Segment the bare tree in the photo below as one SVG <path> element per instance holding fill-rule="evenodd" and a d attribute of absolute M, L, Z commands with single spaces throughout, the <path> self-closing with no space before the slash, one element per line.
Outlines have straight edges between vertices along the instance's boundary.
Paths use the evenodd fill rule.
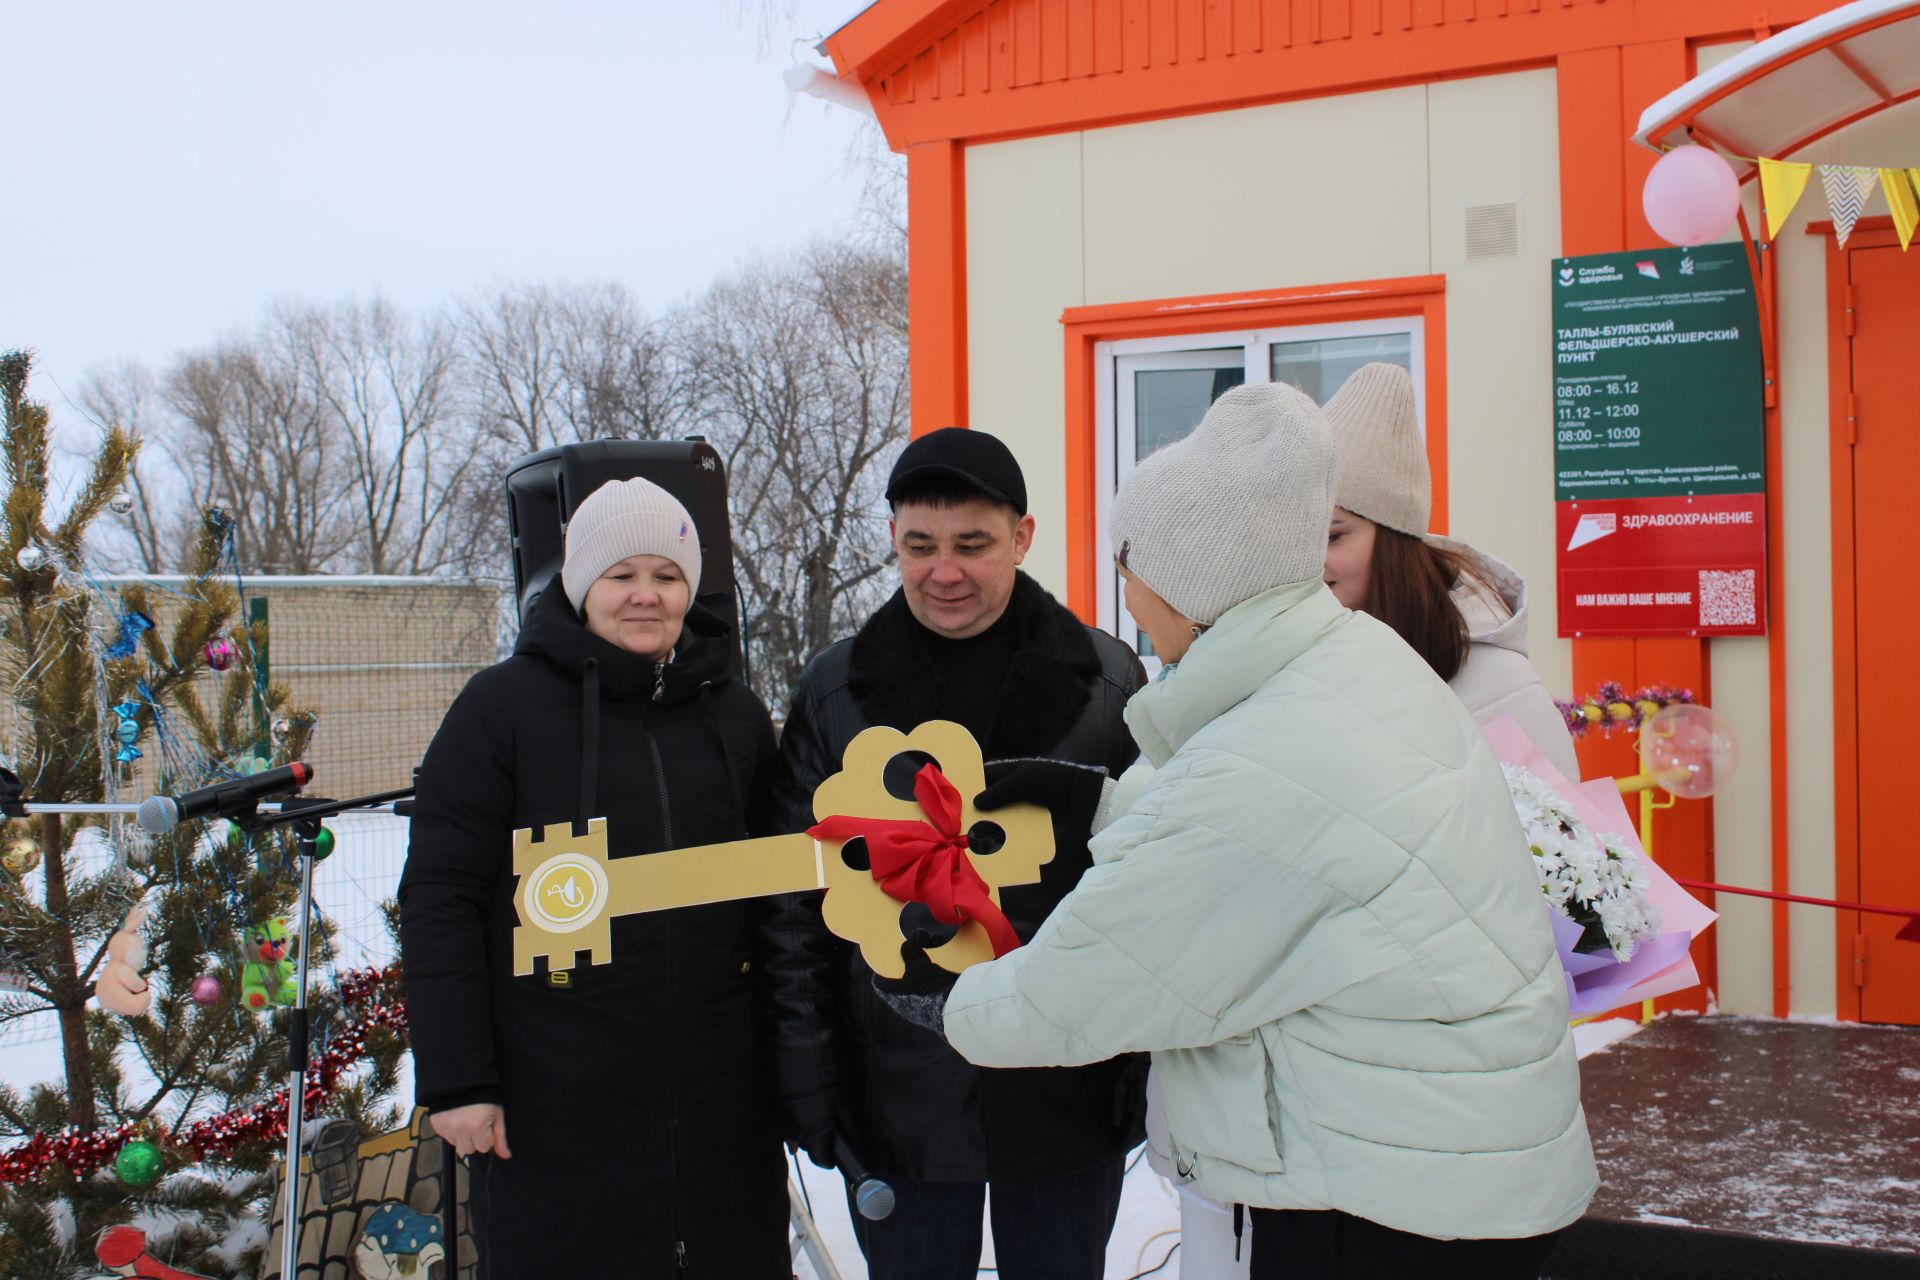
<path fill-rule="evenodd" d="M 111 569 L 158 573 L 177 567 L 189 537 L 177 484 L 171 484 L 171 469 L 149 458 L 143 467 L 137 452 L 124 481 L 133 503 L 122 522 L 109 523 L 94 531 L 102 564 Z M 118 427 L 138 444 L 163 434 L 165 408 L 160 402 L 160 391 L 152 371 L 139 362 L 127 361 L 90 372 L 77 393 L 79 409 L 90 421 L 105 432 Z"/>
<path fill-rule="evenodd" d="M 711 288 L 687 318 L 685 330 L 710 432 L 729 464 L 736 568 L 740 577 L 757 684 L 771 703 L 783 703 L 808 656 L 855 625 L 884 594 L 883 573 L 889 558 L 881 488 L 885 464 L 907 433 L 905 265 L 866 247 L 822 242 L 785 264 L 758 261 Z"/>
<path fill-rule="evenodd" d="M 307 373 L 342 445 L 354 543 L 347 557 L 355 568 L 378 574 L 434 572 L 469 558 L 453 528 L 469 474 L 480 466 L 466 425 L 455 417 L 455 343 L 451 328 L 437 317 L 408 318 L 380 297 L 366 303 L 344 302 L 314 316 L 300 330 Z"/>
<path fill-rule="evenodd" d="M 561 441 L 561 430 L 568 417 L 562 406 L 567 391 L 559 330 L 557 290 L 547 285 L 515 285 L 484 300 L 469 300 L 459 308 L 458 329 L 467 362 L 468 408 L 484 436 L 515 451 L 533 452 Z"/>
<path fill-rule="evenodd" d="M 516 285 L 460 306 L 458 322 L 474 416 L 484 434 L 517 454 L 589 439 L 666 437 L 683 426 L 692 395 L 666 326 L 647 319 L 622 285 L 604 283 L 584 286 Z"/>
<path fill-rule="evenodd" d="M 256 330 L 180 360 L 166 379 L 165 399 L 178 418 L 171 449 L 197 504 L 224 507 L 235 520 L 235 544 L 243 568 L 255 572 L 304 574 L 330 571 L 353 540 L 339 433 L 323 399 L 308 352 L 322 318 L 310 308 L 281 303 Z"/>
<path fill-rule="evenodd" d="M 669 322 L 649 321 L 622 285 L 605 284 L 571 289 L 559 298 L 558 320 L 566 394 L 562 406 L 572 439 L 661 439 L 684 433 L 693 409 L 694 387 Z"/>

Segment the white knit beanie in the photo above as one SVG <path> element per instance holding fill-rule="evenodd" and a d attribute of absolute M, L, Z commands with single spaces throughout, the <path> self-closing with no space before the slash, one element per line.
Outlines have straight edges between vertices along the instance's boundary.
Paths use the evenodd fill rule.
<path fill-rule="evenodd" d="M 1322 576 L 1337 473 L 1336 453 L 1322 411 L 1302 392 L 1282 382 L 1234 387 L 1215 401 L 1192 434 L 1156 452 L 1135 468 L 1115 496 L 1110 534 L 1128 569 L 1182 615 L 1209 626 L 1234 605 L 1282 585 Z"/>
<path fill-rule="evenodd" d="M 1374 522 L 1418 538 L 1429 531 L 1432 500 L 1429 464 L 1416 417 L 1414 387 L 1409 373 L 1398 365 L 1372 362 L 1353 373 L 1324 408 L 1341 459 L 1337 506 Z"/>
<path fill-rule="evenodd" d="M 649 554 L 672 560 L 686 576 L 691 594 L 697 594 L 701 567 L 700 539 L 686 508 L 666 490 L 642 477 L 607 482 L 582 501 L 567 524 L 562 578 L 565 594 L 578 612 L 590 587 L 608 568 L 631 556 Z"/>

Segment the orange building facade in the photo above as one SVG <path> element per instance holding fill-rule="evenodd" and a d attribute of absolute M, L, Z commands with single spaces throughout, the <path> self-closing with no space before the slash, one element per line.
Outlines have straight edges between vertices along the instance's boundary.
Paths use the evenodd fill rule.
<path fill-rule="evenodd" d="M 1029 569 L 1085 618 L 1126 635 L 1102 533 L 1112 488 L 1189 400 L 1224 380 L 1288 376 L 1324 398 L 1343 369 L 1365 358 L 1397 359 L 1415 373 L 1434 481 L 1434 526 L 1509 561 L 1530 581 L 1532 654 L 1550 691 L 1571 698 L 1609 681 L 1687 685 L 1731 722 L 1741 742 L 1742 770 L 1711 802 L 1681 802 L 1657 817 L 1655 853 L 1675 876 L 1920 910 L 1920 859 L 1906 853 L 1899 806 L 1920 703 L 1902 659 L 1920 625 L 1920 607 L 1903 574 L 1904 491 L 1920 473 L 1920 401 L 1899 382 L 1920 321 L 1920 258 L 1903 252 L 1887 218 L 1867 217 L 1844 245 L 1807 214 L 1756 251 L 1767 382 L 1768 586 L 1764 637 L 1599 640 L 1556 635 L 1549 265 L 1559 257 L 1663 246 L 1641 214 L 1640 187 L 1658 155 L 1630 141 L 1648 106 L 1766 38 L 1837 8 L 1808 0 L 877 0 L 822 44 L 842 81 L 865 92 L 892 146 L 907 156 L 914 431 L 958 424 L 993 430 L 1022 458 L 1041 531 Z M 1720 923 L 1694 946 L 1705 986 L 1665 1004 L 1752 1013 L 1920 1023 L 1920 945 L 1894 940 L 1899 918 L 1719 895 Z M 1920 166 L 1920 105 L 1857 66 L 1882 100 L 1781 159 Z M 1630 738 L 1582 743 L 1587 775 L 1636 773 Z M 1761 226 L 1756 183 L 1747 183 L 1747 225 Z"/>

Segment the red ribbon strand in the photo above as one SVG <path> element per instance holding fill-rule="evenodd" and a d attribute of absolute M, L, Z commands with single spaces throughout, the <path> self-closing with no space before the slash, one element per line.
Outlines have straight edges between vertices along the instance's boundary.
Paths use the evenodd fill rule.
<path fill-rule="evenodd" d="M 931 762 L 917 772 L 913 789 L 926 820 L 894 820 L 831 815 L 808 830 L 815 839 L 841 841 L 862 838 L 866 841 L 872 876 L 885 893 L 898 901 L 924 904 L 939 922 L 956 925 L 972 919 L 986 930 L 996 958 L 1020 946 L 1020 941 L 968 857 L 968 837 L 959 828 L 963 805 L 959 791 Z"/>
<path fill-rule="evenodd" d="M 1676 883 L 1688 888 L 1756 897 L 1771 900 L 1827 907 L 1834 909 L 1903 917 L 1907 922 L 1895 935 L 1897 939 L 1920 942 L 1920 912 L 1910 908 L 1901 908 L 1843 901 L 1673 877 Z"/>

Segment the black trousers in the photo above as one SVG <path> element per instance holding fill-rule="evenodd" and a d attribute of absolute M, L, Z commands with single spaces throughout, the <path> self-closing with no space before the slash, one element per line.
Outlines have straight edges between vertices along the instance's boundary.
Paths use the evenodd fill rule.
<path fill-rule="evenodd" d="M 1034 1183 L 1011 1186 L 991 1185 L 991 1220 L 998 1276 L 1005 1280 L 1102 1280 L 1107 1242 L 1118 1212 L 1124 1166 L 1117 1156 L 1085 1170 Z M 848 1193 L 855 1231 L 873 1280 L 974 1280 L 979 1267 L 982 1244 L 982 1214 L 990 1184 L 894 1180 L 897 1205 L 892 1215 L 876 1223 L 861 1218 Z"/>
<path fill-rule="evenodd" d="M 1250 1276 L 1252 1280 L 1365 1280 L 1389 1276 L 1470 1276 L 1477 1280 L 1537 1280 L 1559 1233 L 1519 1239 L 1435 1239 L 1389 1228 L 1360 1217 L 1337 1211 L 1274 1210 L 1255 1208 L 1248 1211 L 1251 1222 Z"/>

